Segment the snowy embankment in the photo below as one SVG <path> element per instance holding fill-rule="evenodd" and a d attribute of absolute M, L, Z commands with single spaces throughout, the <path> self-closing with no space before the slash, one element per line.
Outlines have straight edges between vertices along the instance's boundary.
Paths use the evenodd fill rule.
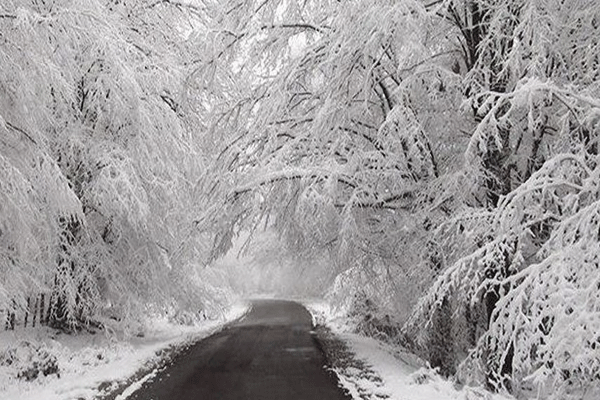
<path fill-rule="evenodd" d="M 83 333 L 73 335 L 61 334 L 49 328 L 18 328 L 14 331 L 0 331 L 0 400 L 52 400 L 93 399 L 103 396 L 127 383 L 135 375 L 144 370 L 151 372 L 169 350 L 175 349 L 208 336 L 221 329 L 225 324 L 239 318 L 249 310 L 249 303 L 239 303 L 234 305 L 218 319 L 201 321 L 198 325 L 188 326 L 174 324 L 165 319 L 159 318 L 148 321 L 143 333 L 126 339 L 117 340 L 115 335 Z M 30 372 L 36 370 L 40 373 Z"/>
<path fill-rule="evenodd" d="M 346 360 L 335 362 L 332 368 L 338 377 L 341 384 L 352 396 L 354 400 L 377 400 L 381 399 L 400 400 L 511 400 L 508 395 L 493 394 L 481 388 L 465 387 L 460 388 L 439 375 L 415 355 L 398 346 L 392 346 L 375 339 L 352 333 L 344 318 L 335 315 L 330 306 L 321 302 L 306 301 L 304 303 L 313 316 L 313 326 L 324 325 L 342 342 L 343 352 L 350 352 L 352 360 L 347 360 L 348 355 L 342 355 Z"/>

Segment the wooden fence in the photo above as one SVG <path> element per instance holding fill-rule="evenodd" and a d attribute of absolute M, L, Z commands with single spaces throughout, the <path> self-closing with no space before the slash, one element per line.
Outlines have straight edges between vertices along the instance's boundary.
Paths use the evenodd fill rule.
<path fill-rule="evenodd" d="M 16 326 L 21 324 L 24 328 L 37 326 L 35 324 L 43 325 L 47 325 L 50 317 L 50 298 L 49 294 L 43 293 L 33 297 L 31 296 L 27 297 L 25 310 L 22 314 L 18 314 L 13 310 L 5 310 L 5 330 L 14 330 Z"/>

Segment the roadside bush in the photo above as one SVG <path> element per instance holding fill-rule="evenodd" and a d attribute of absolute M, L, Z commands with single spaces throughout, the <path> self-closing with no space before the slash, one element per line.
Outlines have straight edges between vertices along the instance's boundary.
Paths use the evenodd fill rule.
<path fill-rule="evenodd" d="M 26 341 L 22 341 L 15 346 L 7 349 L 0 353 L 0 365 L 5 366 L 13 366 L 16 373 L 16 378 L 28 381 L 32 381 L 36 379 L 41 375 L 46 376 L 55 374 L 60 378 L 60 372 L 56 356 L 50 353 L 47 349 L 40 345 L 35 345 Z"/>

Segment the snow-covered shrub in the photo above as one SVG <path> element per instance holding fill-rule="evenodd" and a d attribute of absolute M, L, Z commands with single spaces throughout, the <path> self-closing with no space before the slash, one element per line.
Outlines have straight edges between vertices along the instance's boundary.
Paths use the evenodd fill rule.
<path fill-rule="evenodd" d="M 427 383 L 439 378 L 435 370 L 430 367 L 422 367 L 416 371 L 410 375 L 410 380 L 411 378 L 412 383 L 419 385 L 427 384 Z"/>
<path fill-rule="evenodd" d="M 385 274 L 385 268 L 381 265 L 375 265 L 370 272 L 357 267 L 349 269 L 337 277 L 332 287 L 326 296 L 333 306 L 336 314 L 345 316 L 350 324 L 349 329 L 368 336 L 390 341 L 399 340 L 400 326 L 396 318 L 395 305 L 391 295 L 393 282 Z"/>
<path fill-rule="evenodd" d="M 0 354 L 0 365 L 7 366 L 11 366 L 11 370 L 15 371 L 16 378 L 31 381 L 36 379 L 41 375 L 46 376 L 54 374 L 60 376 L 60 373 L 56 356 L 51 353 L 48 348 L 42 345 L 35 345 L 26 341 L 22 341 L 16 345 L 3 350 Z"/>

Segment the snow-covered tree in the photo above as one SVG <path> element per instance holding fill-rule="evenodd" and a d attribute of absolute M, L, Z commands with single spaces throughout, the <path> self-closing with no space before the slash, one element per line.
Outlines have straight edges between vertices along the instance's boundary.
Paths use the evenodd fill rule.
<path fill-rule="evenodd" d="M 211 88 L 221 99 L 214 107 L 212 130 L 214 135 L 227 139 L 215 163 L 219 178 L 214 190 L 230 206 L 222 218 L 230 223 L 217 248 L 226 249 L 233 232 L 241 226 L 272 225 L 300 248 L 335 246 L 349 259 L 354 248 L 363 249 L 371 242 L 395 240 L 387 231 L 377 238 L 361 234 L 365 231 L 376 232 L 391 220 L 397 220 L 396 210 L 409 209 L 421 185 L 439 176 L 439 166 L 423 124 L 431 122 L 431 110 L 421 110 L 426 85 L 438 80 L 439 103 L 456 95 L 456 86 L 446 90 L 445 85 L 457 85 L 451 72 L 441 68 L 418 72 L 427 77 L 426 82 L 407 72 L 416 68 L 425 59 L 441 55 L 426 47 L 427 12 L 419 2 L 353 2 L 351 6 L 337 2 L 238 2 L 243 17 L 227 20 L 236 26 L 221 34 L 228 38 L 197 76 L 197 82 L 211 78 Z M 229 65 L 223 71 L 215 69 L 214 64 Z M 237 88 L 232 82 L 248 82 Z"/>
<path fill-rule="evenodd" d="M 494 386 L 504 386 L 519 394 L 537 391 L 542 397 L 575 398 L 597 386 L 598 367 L 594 324 L 598 317 L 597 288 L 589 285 L 597 274 L 597 263 L 589 251 L 594 252 L 599 238 L 582 233 L 592 225 L 597 183 L 598 85 L 598 44 L 588 39 L 598 34 L 599 9 L 596 2 L 531 1 L 527 2 L 481 2 L 447 2 L 448 11 L 467 10 L 469 18 L 453 16 L 465 39 L 467 22 L 475 20 L 474 13 L 479 13 L 478 45 L 465 82 L 470 107 L 476 116 L 477 124 L 466 151 L 464 176 L 471 177 L 474 198 L 467 202 L 468 207 L 446 221 L 435 233 L 446 246 L 448 265 L 416 309 L 405 330 L 425 344 L 436 330 L 435 321 L 448 301 L 455 308 L 452 312 L 457 337 L 473 330 L 470 342 L 450 351 L 463 352 L 470 344 L 476 347 L 459 368 L 464 380 L 478 379 Z"/>
<path fill-rule="evenodd" d="M 63 1 L 15 1 L 6 1 L 0 6 L 2 37 L 0 46 L 2 103 L 0 109 L 2 136 L 2 195 L 8 207 L 0 213 L 2 268 L 0 308 L 26 308 L 25 298 L 42 293 L 50 303 L 50 321 L 56 325 L 72 325 L 98 317 L 99 308 L 120 308 L 121 317 L 148 300 L 160 306 L 172 304 L 174 298 L 184 301 L 187 293 L 202 297 L 201 292 L 186 289 L 191 280 L 185 279 L 206 256 L 203 240 L 193 228 L 189 211 L 196 208 L 196 182 L 202 176 L 204 159 L 200 145 L 202 131 L 195 112 L 184 107 L 185 79 L 200 55 L 195 34 L 201 27 L 202 15 L 194 3 L 165 2 Z"/>

